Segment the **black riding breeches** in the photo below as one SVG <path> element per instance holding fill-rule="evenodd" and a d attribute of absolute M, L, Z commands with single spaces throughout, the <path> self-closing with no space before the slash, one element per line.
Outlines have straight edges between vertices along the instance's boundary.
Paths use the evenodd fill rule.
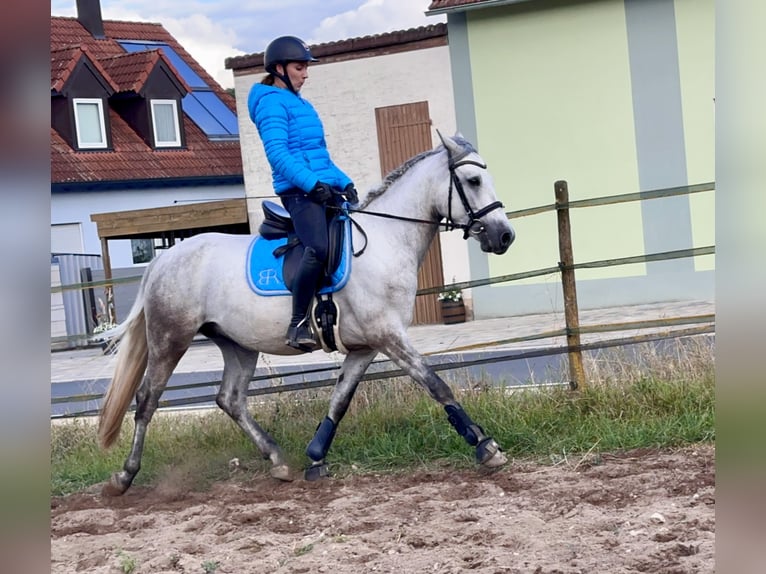
<path fill-rule="evenodd" d="M 306 194 L 300 191 L 293 192 L 289 191 L 280 196 L 283 205 L 290 214 L 297 237 L 306 248 L 310 247 L 314 250 L 316 258 L 324 265 L 328 255 L 328 217 L 332 215 L 323 205 L 313 202 Z"/>
<path fill-rule="evenodd" d="M 282 203 L 291 216 L 296 234 L 304 247 L 304 252 L 302 257 L 292 285 L 293 300 L 291 326 L 295 326 L 306 316 L 322 275 L 328 255 L 328 227 L 327 216 L 325 207 L 312 201 L 302 192 L 293 193 L 289 192 L 281 196 Z"/>

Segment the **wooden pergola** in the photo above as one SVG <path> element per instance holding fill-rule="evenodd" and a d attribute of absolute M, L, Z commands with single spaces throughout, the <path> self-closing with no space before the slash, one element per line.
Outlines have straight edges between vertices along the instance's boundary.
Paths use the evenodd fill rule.
<path fill-rule="evenodd" d="M 92 214 L 90 218 L 96 224 L 101 246 L 105 281 L 112 280 L 112 271 L 109 253 L 109 240 L 124 239 L 154 239 L 161 238 L 169 246 L 174 244 L 177 239 L 181 240 L 200 233 L 213 232 L 244 234 L 250 234 L 246 198 L 185 204 L 183 205 L 105 213 Z"/>

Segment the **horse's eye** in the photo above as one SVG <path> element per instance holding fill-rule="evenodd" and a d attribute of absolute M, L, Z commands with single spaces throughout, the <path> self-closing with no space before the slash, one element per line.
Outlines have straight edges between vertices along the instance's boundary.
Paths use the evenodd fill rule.
<path fill-rule="evenodd" d="M 478 176 L 474 176 L 467 179 L 468 184 L 469 184 L 474 187 L 479 187 L 481 184 L 481 178 Z"/>

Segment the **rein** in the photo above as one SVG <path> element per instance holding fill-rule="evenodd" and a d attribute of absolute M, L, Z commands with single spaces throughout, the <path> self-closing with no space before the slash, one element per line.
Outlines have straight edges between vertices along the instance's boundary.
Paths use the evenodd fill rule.
<path fill-rule="evenodd" d="M 347 206 L 343 208 L 339 207 L 334 208 L 349 213 L 362 213 L 374 216 L 402 221 L 432 225 L 443 227 L 446 232 L 456 229 L 463 229 L 463 239 L 467 239 L 471 235 L 475 236 L 484 232 L 485 227 L 479 218 L 496 209 L 501 209 L 505 206 L 499 201 L 495 201 L 477 211 L 473 210 L 465 193 L 462 183 L 456 173 L 456 169 L 464 165 L 474 165 L 482 169 L 487 169 L 487 165 L 473 160 L 458 161 L 470 152 L 461 153 L 457 160 L 453 159 L 449 148 L 447 148 L 449 161 L 450 181 L 448 200 L 448 213 L 445 221 L 436 221 L 395 215 L 387 213 L 355 209 Z M 452 216 L 452 201 L 453 189 L 457 190 L 458 195 L 469 219 L 468 223 L 457 223 Z M 360 256 L 366 248 L 367 242 L 367 235 L 358 223 L 349 217 L 351 221 L 364 237 L 365 245 L 359 252 L 355 252 L 353 256 Z"/>

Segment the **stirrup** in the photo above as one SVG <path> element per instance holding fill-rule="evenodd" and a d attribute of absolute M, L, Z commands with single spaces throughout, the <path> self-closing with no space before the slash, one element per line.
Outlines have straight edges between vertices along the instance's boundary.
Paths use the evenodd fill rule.
<path fill-rule="evenodd" d="M 310 351 L 317 347 L 317 342 L 306 319 L 303 319 L 298 325 L 289 328 L 287 333 L 286 344 L 293 348 L 304 351 Z"/>

